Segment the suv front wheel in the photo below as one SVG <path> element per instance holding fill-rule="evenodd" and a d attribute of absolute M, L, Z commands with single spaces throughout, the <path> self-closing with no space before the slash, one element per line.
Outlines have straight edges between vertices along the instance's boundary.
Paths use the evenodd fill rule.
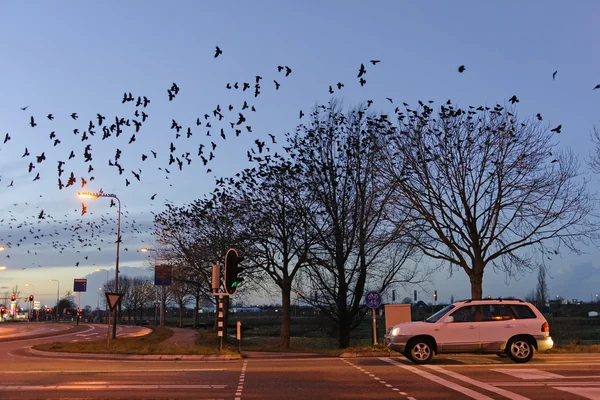
<path fill-rule="evenodd" d="M 534 354 L 535 349 L 530 339 L 523 337 L 517 337 L 510 340 L 507 347 L 506 351 L 508 355 L 514 362 L 519 363 L 525 363 L 531 360 Z"/>
<path fill-rule="evenodd" d="M 409 359 L 416 364 L 425 364 L 430 363 L 434 355 L 433 346 L 430 340 L 424 338 L 422 339 L 416 338 L 418 339 L 411 339 L 407 346 L 405 352 L 405 356 Z"/>

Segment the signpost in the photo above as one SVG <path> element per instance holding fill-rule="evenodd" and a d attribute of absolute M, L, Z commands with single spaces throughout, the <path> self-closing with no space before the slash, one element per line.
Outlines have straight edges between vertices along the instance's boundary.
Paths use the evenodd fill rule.
<path fill-rule="evenodd" d="M 378 344 L 377 337 L 376 309 L 381 306 L 382 302 L 382 297 L 380 293 L 376 291 L 370 291 L 365 294 L 365 303 L 368 308 L 372 309 L 373 327 L 373 344 Z"/>
<path fill-rule="evenodd" d="M 105 292 L 106 301 L 109 306 L 109 310 L 113 313 L 121 297 L 121 293 L 113 293 Z M 108 346 L 110 343 L 110 329 L 107 330 L 107 334 Z"/>
<path fill-rule="evenodd" d="M 156 264 L 155 267 L 155 286 L 162 286 L 161 294 L 161 298 L 160 323 L 161 326 L 164 325 L 165 311 L 165 286 L 170 286 L 172 283 L 172 266 L 165 264 Z"/>
<path fill-rule="evenodd" d="M 77 325 L 79 325 L 80 314 L 79 309 L 80 311 L 80 293 L 82 292 L 86 292 L 87 284 L 87 279 L 74 279 L 74 291 L 78 293 L 78 300 L 76 317 L 77 319 Z"/>

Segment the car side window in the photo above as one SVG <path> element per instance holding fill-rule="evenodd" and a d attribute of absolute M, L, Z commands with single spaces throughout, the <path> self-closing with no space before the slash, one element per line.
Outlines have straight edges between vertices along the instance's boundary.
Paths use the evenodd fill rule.
<path fill-rule="evenodd" d="M 504 320 L 513 319 L 514 317 L 513 313 L 503 305 L 499 304 L 487 304 L 482 306 L 483 312 L 482 310 L 483 316 L 483 321 L 487 322 L 494 321 L 500 321 Z"/>
<path fill-rule="evenodd" d="M 455 311 L 450 315 L 454 317 L 454 323 L 471 322 L 476 322 L 477 318 L 477 306 L 468 306 L 462 307 Z"/>
<path fill-rule="evenodd" d="M 535 319 L 536 317 L 535 313 L 531 310 L 531 308 L 526 305 L 511 305 L 510 308 L 515 315 L 517 320 L 518 319 Z"/>

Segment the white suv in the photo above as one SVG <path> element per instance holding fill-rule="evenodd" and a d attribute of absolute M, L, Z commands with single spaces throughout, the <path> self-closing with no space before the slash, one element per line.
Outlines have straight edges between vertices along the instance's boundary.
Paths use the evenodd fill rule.
<path fill-rule="evenodd" d="M 425 364 L 432 360 L 434 353 L 495 353 L 499 355 L 507 354 L 516 363 L 526 363 L 533 357 L 535 350 L 540 351 L 551 349 L 554 343 L 550 336 L 548 323 L 536 307 L 526 301 L 509 299 L 460 300 L 445 307 L 424 321 L 403 323 L 391 327 L 385 337 L 385 343 L 387 347 L 403 354 L 417 364 Z"/>

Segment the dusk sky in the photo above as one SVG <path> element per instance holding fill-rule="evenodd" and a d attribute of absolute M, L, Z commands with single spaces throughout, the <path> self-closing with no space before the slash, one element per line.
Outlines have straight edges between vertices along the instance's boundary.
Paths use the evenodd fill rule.
<path fill-rule="evenodd" d="M 571 147 L 580 158 L 582 178 L 589 177 L 591 191 L 600 190 L 599 177 L 591 174 L 585 162 L 593 148 L 589 133 L 599 124 L 600 90 L 592 90 L 600 81 L 600 3 L 596 1 L 461 2 L 355 1 L 176 1 L 2 2 L 0 6 L 0 80 L 0 245 L 7 247 L 0 255 L 0 294 L 18 284 L 23 299 L 32 285 L 41 304 L 55 305 L 57 286 L 48 279 L 59 279 L 61 294 L 73 288 L 73 278 L 88 278 L 88 290 L 81 302 L 96 307 L 97 289 L 106 278 L 104 267 L 114 279 L 116 212 L 109 199 L 86 200 L 87 214 L 81 216 L 81 177 L 89 181 L 83 190 L 117 194 L 123 206 L 120 264 L 124 274 L 150 274 L 149 256 L 138 249 L 152 246 L 152 214 L 162 212 L 165 202 L 183 205 L 211 193 L 216 178 L 230 176 L 248 166 L 246 154 L 256 139 L 267 142 L 274 152 L 301 121 L 298 113 L 337 96 L 348 108 L 371 99 L 373 110 L 389 112 L 398 105 L 434 99 L 436 106 L 450 99 L 462 107 L 503 104 L 516 94 L 519 118 L 531 118 L 540 113 L 549 129 L 562 123 L 560 147 Z M 548 262 L 550 295 L 587 300 L 600 291 L 600 250 L 584 247 L 585 255 L 561 254 Z M 458 270 L 449 280 L 447 267 L 419 290 L 426 302 L 435 288 L 441 301 L 471 297 L 466 273 Z M 484 275 L 484 296 L 524 296 L 535 287 L 536 273 L 509 280 L 489 268 Z M 140 120 L 134 113 L 136 109 L 149 116 L 137 133 L 133 125 L 104 141 L 96 116 L 100 112 L 111 124 L 117 116 Z M 244 100 L 257 111 L 244 110 L 243 132 L 237 137 L 228 122 L 236 121 Z M 78 183 L 58 190 L 57 162 L 64 161 L 63 185 L 73 170 Z M 169 165 L 170 142 L 174 144 L 176 157 L 189 151 L 191 163 Z M 122 101 L 124 92 L 151 99 L 146 108 Z M 279 302 L 279 291 L 251 296 L 254 302 Z M 123 174 L 107 163 L 120 148 Z M 205 165 L 197 154 L 201 143 L 207 158 L 214 142 L 214 158 Z M 362 62 L 367 68 L 366 83 L 362 88 L 356 77 Z M 252 84 L 248 91 L 225 88 L 235 82 Z M 254 97 L 255 75 L 262 76 L 260 96 Z M 92 120 L 95 124 L 95 135 L 81 141 Z M 167 93 L 175 82 L 180 90 L 171 102 Z M 171 128 L 173 119 L 183 127 L 179 139 Z M 84 149 L 89 143 L 94 160 L 85 162 Z M 219 104 L 225 118 L 221 122 L 212 114 Z M 293 71 L 287 75 L 276 67 L 287 66 Z M 413 294 L 398 288 L 400 298 Z M 374 58 L 382 61 L 375 66 L 368 62 Z M 278 144 L 272 144 L 269 134 L 276 136 Z M 216 45 L 223 53 L 214 58 Z M 36 163 L 43 152 L 46 159 Z"/>

